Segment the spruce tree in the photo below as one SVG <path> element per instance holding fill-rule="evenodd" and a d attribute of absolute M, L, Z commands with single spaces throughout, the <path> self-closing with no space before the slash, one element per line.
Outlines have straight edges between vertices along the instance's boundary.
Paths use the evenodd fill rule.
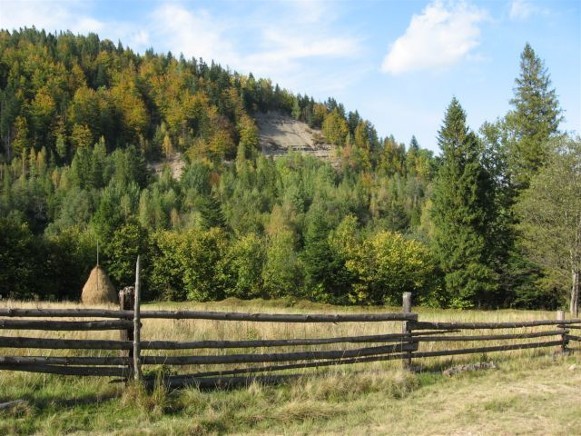
<path fill-rule="evenodd" d="M 518 189 L 527 189 L 530 179 L 546 161 L 549 152 L 548 147 L 549 138 L 557 134 L 562 115 L 555 89 L 551 89 L 551 80 L 543 61 L 536 54 L 532 47 L 527 43 L 521 55 L 520 62 L 520 76 L 515 80 L 514 97 L 509 101 L 514 108 L 506 115 L 506 122 L 510 136 L 508 144 L 510 169 L 512 174 L 513 182 Z"/>
<path fill-rule="evenodd" d="M 442 152 L 441 163 L 434 185 L 432 200 L 433 240 L 433 253 L 445 278 L 446 292 L 449 305 L 461 308 L 485 305 L 490 302 L 491 293 L 495 290 L 495 274 L 490 266 L 487 221 L 490 206 L 489 195 L 489 176 L 481 164 L 478 138 L 466 125 L 466 115 L 457 99 L 453 98 L 447 109 L 443 124 L 439 132 L 438 141 Z"/>

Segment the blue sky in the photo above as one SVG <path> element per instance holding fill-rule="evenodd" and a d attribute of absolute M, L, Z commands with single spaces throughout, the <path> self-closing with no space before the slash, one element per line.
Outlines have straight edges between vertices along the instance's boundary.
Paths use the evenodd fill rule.
<path fill-rule="evenodd" d="M 331 96 L 373 123 L 381 137 L 392 135 L 400 142 L 408 143 L 414 133 L 421 146 L 437 151 L 436 137 L 446 108 L 453 96 L 457 97 L 467 113 L 469 125 L 476 131 L 484 121 L 493 121 L 507 113 L 519 67 L 519 56 L 528 41 L 547 67 L 566 119 L 561 128 L 581 134 L 581 3 L 577 0 L 356 0 L 269 0 L 170 1 L 166 0 L 0 0 L 0 28 L 11 30 L 33 25 L 51 32 L 69 30 L 76 34 L 96 33 L 141 53 L 147 49 L 215 61 L 238 72 L 268 78 L 295 93 L 307 94 L 322 102 Z"/>

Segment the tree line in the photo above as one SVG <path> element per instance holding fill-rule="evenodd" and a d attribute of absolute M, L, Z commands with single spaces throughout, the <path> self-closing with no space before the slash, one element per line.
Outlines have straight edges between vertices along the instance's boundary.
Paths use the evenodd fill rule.
<path fill-rule="evenodd" d="M 16 297 L 76 298 L 93 263 L 99 240 L 101 261 L 118 287 L 132 282 L 136 254 L 144 257 L 144 285 L 149 299 L 210 300 L 228 298 L 302 298 L 339 304 L 395 304 L 403 291 L 413 291 L 422 304 L 451 307 L 554 307 L 564 304 L 579 272 L 579 247 L 558 242 L 566 227 L 571 242 L 580 231 L 574 215 L 579 212 L 579 141 L 560 132 L 561 109 L 543 63 L 527 43 L 521 57 L 521 75 L 516 80 L 511 112 L 473 133 L 466 124 L 466 114 L 455 97 L 447 107 L 439 134 L 440 157 L 422 148 L 413 137 L 407 146 L 391 137 L 379 138 L 372 124 L 330 97 L 325 103 L 291 93 L 265 79 L 254 79 L 203 61 L 147 51 L 143 56 L 95 35 L 75 36 L 68 32 L 55 35 L 34 29 L 0 32 L 0 240 L 0 294 Z M 261 154 L 255 114 L 274 110 L 310 124 L 334 150 L 333 163 L 294 153 L 275 160 Z M 179 179 L 167 168 L 155 175 L 149 163 L 180 152 L 187 163 Z M 541 199 L 539 185 L 562 182 L 569 202 L 549 199 L 556 191 L 550 188 Z M 562 213 L 554 211 L 538 218 L 539 210 L 570 207 L 569 222 L 556 222 Z M 552 262 L 540 249 L 554 253 Z"/>

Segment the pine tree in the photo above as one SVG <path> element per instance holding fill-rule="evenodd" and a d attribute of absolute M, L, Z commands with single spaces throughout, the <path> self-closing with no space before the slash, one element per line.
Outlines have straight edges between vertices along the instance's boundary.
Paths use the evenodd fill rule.
<path fill-rule="evenodd" d="M 514 97 L 509 101 L 514 109 L 507 114 L 506 123 L 510 133 L 509 144 L 509 160 L 512 177 L 517 188 L 526 189 L 531 178 L 545 162 L 548 154 L 548 139 L 558 133 L 559 124 L 562 119 L 561 111 L 555 89 L 551 89 L 551 80 L 543 61 L 539 59 L 531 46 L 527 43 L 521 55 L 520 66 L 520 76 L 515 80 Z"/>
<path fill-rule="evenodd" d="M 447 108 L 443 125 L 440 130 L 438 139 L 442 152 L 442 163 L 435 181 L 432 202 L 432 218 L 434 227 L 433 244 L 433 252 L 445 277 L 447 298 L 450 305 L 456 307 L 469 307 L 486 304 L 495 286 L 494 272 L 489 265 L 487 249 L 487 220 L 489 203 L 488 198 L 488 176 L 480 162 L 479 146 L 477 136 L 466 127 L 466 114 L 455 97 Z"/>

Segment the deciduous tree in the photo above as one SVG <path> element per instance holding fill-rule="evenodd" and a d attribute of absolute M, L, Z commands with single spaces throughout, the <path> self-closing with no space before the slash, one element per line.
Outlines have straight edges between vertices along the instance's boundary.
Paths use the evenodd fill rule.
<path fill-rule="evenodd" d="M 521 220 L 521 227 L 527 252 L 535 261 L 544 266 L 551 275 L 555 276 L 563 288 L 570 287 L 570 313 L 576 317 L 578 312 L 581 268 L 581 139 L 564 138 L 559 140 L 558 146 L 544 167 L 531 179 L 530 188 L 523 192 L 517 207 Z"/>

